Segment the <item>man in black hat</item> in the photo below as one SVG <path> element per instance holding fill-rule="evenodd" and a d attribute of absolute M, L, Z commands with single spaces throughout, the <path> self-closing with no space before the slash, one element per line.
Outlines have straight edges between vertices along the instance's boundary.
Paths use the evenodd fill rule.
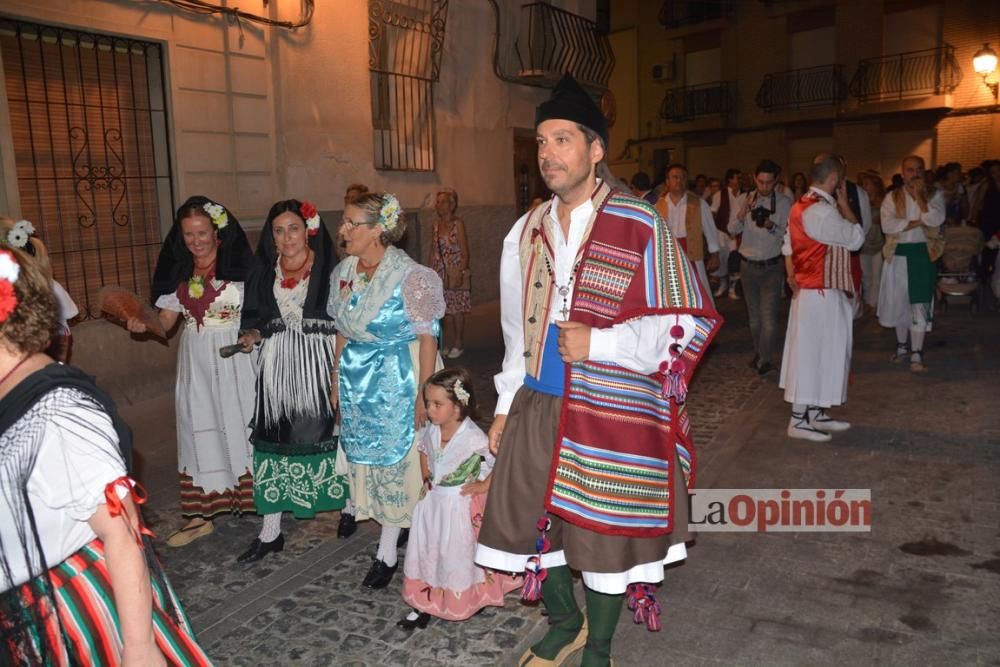
<path fill-rule="evenodd" d="M 506 352 L 501 372 L 495 378 L 499 399 L 489 444 L 497 459 L 476 555 L 477 562 L 491 569 L 526 573 L 523 598 L 543 600 L 549 612 L 549 632 L 521 658 L 521 665 L 557 665 L 584 647 L 583 665 L 609 665 L 612 639 L 627 589 L 633 603 L 654 609 L 653 585 L 663 579 L 663 564 L 686 557 L 687 483 L 693 474 L 690 441 L 682 408 L 688 379 L 721 322 L 666 225 L 650 204 L 612 186 L 606 164 L 607 122 L 591 98 L 568 74 L 538 109 L 536 125 L 540 171 L 554 197 L 519 219 L 504 241 L 500 272 L 502 323 Z M 581 571 L 586 592 L 586 619 L 575 602 L 570 568 Z M 647 621 L 654 630 L 659 620 L 651 612 Z"/>

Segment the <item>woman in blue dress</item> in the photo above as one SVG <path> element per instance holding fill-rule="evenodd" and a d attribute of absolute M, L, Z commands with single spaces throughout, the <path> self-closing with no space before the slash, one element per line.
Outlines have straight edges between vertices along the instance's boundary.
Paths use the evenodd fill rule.
<path fill-rule="evenodd" d="M 439 321 L 445 311 L 441 280 L 431 269 L 418 264 L 392 244 L 401 238 L 406 228 L 397 199 L 391 194 L 369 193 L 346 206 L 340 235 L 348 256 L 332 271 L 328 309 L 337 329 L 335 374 L 331 402 L 341 410 L 340 446 L 349 466 L 349 487 L 356 520 L 372 519 L 383 526 L 377 555 L 362 585 L 373 588 L 385 588 L 397 569 L 397 543 L 401 530 L 408 527 L 422 484 L 418 453 L 414 445 L 417 432 L 427 418 L 419 387 L 441 365 L 437 344 Z"/>

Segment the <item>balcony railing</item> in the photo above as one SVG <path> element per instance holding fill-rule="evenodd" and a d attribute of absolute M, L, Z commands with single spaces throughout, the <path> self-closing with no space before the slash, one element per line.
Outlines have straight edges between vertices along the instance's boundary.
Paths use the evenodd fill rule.
<path fill-rule="evenodd" d="M 661 103 L 659 113 L 661 118 L 670 122 L 682 122 L 692 119 L 701 117 L 726 115 L 732 111 L 734 106 L 730 83 L 723 81 L 671 89 L 667 91 Z"/>
<path fill-rule="evenodd" d="M 735 7 L 735 0 L 666 0 L 661 7 L 658 16 L 659 23 L 668 29 L 673 29 L 704 22 L 723 18 L 731 14 Z"/>
<path fill-rule="evenodd" d="M 555 84 L 566 73 L 570 73 L 583 85 L 598 89 L 605 89 L 614 66 L 615 60 L 607 35 L 598 31 L 597 24 L 583 17 L 552 6 L 544 2 L 525 3 L 521 9 L 520 31 L 514 48 L 519 62 L 518 80 L 522 83 L 548 87 Z"/>
<path fill-rule="evenodd" d="M 847 97 L 847 89 L 842 72 L 842 65 L 836 64 L 767 74 L 756 96 L 756 105 L 767 111 L 782 109 L 797 109 L 820 106 L 837 105 Z"/>
<path fill-rule="evenodd" d="M 946 44 L 936 48 L 888 55 L 862 60 L 849 86 L 850 94 L 862 102 L 947 94 L 953 91 L 961 81 L 962 71 L 955 58 L 954 47 Z"/>

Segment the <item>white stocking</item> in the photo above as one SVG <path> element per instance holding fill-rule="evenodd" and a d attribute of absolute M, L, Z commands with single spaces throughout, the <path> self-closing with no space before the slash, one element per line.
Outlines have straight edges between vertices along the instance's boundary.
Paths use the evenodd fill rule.
<path fill-rule="evenodd" d="M 268 543 L 276 540 L 281 533 L 281 513 L 277 512 L 264 515 L 262 528 L 260 533 L 259 538 L 262 543 Z"/>
<path fill-rule="evenodd" d="M 341 511 L 342 514 L 348 514 L 354 516 L 356 512 L 354 505 L 351 499 L 347 499 L 344 507 Z"/>
<path fill-rule="evenodd" d="M 382 526 L 378 549 L 376 557 L 390 567 L 396 565 L 397 561 L 397 541 L 401 532 L 401 528 L 394 526 Z"/>

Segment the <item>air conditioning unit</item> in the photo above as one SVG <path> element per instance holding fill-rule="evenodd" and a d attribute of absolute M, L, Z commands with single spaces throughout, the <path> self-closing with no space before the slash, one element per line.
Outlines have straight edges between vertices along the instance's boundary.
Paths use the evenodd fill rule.
<path fill-rule="evenodd" d="M 654 82 L 667 82 L 675 80 L 676 76 L 676 61 L 672 61 L 668 63 L 654 65 L 652 68 L 652 78 Z"/>

